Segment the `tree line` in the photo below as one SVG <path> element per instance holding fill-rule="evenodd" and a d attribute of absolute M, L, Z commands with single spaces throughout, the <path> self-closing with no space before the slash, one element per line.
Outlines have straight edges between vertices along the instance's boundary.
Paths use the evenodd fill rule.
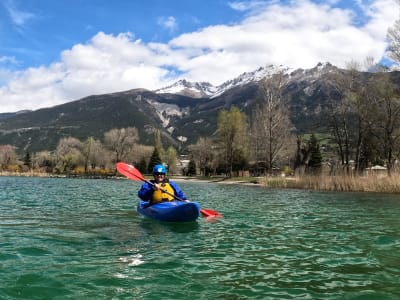
<path fill-rule="evenodd" d="M 31 171 L 57 174 L 80 175 L 115 175 L 115 163 L 119 161 L 127 161 L 140 165 L 143 172 L 147 172 L 146 160 L 156 153 L 157 163 L 162 161 L 172 166 L 170 171 L 177 172 L 175 167 L 177 156 L 176 151 L 171 147 L 165 150 L 160 147 L 153 147 L 139 144 L 139 137 L 137 128 L 133 127 L 117 128 L 105 132 L 102 140 L 97 139 L 90 137 L 83 141 L 73 137 L 61 138 L 55 150 L 51 151 L 42 151 L 35 153 L 26 153 L 23 159 L 19 159 L 15 147 L 8 145 L 0 145 L 0 171 L 18 172 L 19 171 Z M 161 145 L 159 131 L 155 131 L 156 144 Z M 143 162 L 145 165 L 143 169 Z"/>

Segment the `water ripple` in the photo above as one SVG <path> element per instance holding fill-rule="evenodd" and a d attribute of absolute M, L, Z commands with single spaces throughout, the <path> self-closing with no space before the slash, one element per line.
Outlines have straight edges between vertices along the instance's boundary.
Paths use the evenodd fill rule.
<path fill-rule="evenodd" d="M 135 211 L 135 195 L 140 183 L 121 180 L 98 180 L 15 178 L 2 177 L 0 184 L 0 299 L 276 299 L 400 299 L 400 203 L 396 197 L 385 195 L 322 193 L 294 190 L 270 190 L 257 187 L 229 186 L 213 184 L 183 182 L 181 186 L 192 199 L 199 201 L 204 208 L 214 209 L 224 214 L 224 218 L 211 221 L 204 219 L 188 224 L 164 224 L 141 217 Z"/>

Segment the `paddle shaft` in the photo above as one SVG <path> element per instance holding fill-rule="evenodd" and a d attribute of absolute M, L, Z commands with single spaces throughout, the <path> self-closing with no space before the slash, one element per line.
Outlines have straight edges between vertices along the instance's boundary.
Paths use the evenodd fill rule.
<path fill-rule="evenodd" d="M 179 201 L 184 201 L 186 200 L 182 199 L 174 194 L 171 193 L 164 189 L 160 187 L 159 189 L 164 193 L 170 196 L 175 197 L 173 198 Z M 144 179 L 140 179 L 143 181 L 149 184 L 154 187 L 155 185 L 155 183 L 153 183 L 150 181 L 143 178 Z"/>

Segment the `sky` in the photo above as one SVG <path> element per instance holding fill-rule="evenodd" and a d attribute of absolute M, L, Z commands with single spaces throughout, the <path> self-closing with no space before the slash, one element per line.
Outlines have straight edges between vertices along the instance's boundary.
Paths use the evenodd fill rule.
<path fill-rule="evenodd" d="M 29 109 L 35 110 L 77 100 L 90 95 L 110 93 L 139 88 L 152 90 L 167 86 L 181 79 L 218 85 L 245 72 L 251 72 L 262 66 L 273 65 L 287 67 L 291 69 L 315 67 L 319 62 L 329 62 L 339 67 L 344 67 L 350 62 L 362 63 L 370 56 L 376 61 L 391 64 L 387 57 L 387 31 L 400 16 L 399 4 L 394 0 L 301 0 L 295 1 L 259 0 L 81 0 L 0 0 L 0 113 Z"/>

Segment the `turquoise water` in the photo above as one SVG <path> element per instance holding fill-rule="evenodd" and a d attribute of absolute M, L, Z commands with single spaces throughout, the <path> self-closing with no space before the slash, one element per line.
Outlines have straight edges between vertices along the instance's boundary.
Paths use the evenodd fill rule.
<path fill-rule="evenodd" d="M 223 213 L 225 218 L 212 221 L 203 218 L 191 224 L 164 224 L 141 217 L 135 210 L 136 200 L 135 196 L 140 183 L 126 180 L 96 180 L 41 178 L 18 178 L 0 177 L 0 299 L 400 299 L 400 197 L 394 195 L 326 193 L 295 190 L 272 190 L 255 187 L 182 182 L 181 187 L 190 198 L 196 200 L 204 207 Z"/>

